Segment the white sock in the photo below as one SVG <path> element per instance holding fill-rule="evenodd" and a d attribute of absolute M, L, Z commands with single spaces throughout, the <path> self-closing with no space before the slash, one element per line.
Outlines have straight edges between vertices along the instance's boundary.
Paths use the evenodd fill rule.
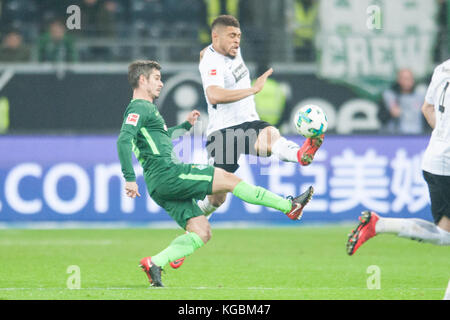
<path fill-rule="evenodd" d="M 209 220 L 212 214 L 218 207 L 213 206 L 210 202 L 208 196 L 206 196 L 203 200 L 199 200 L 197 203 L 203 213 L 208 219 Z"/>
<path fill-rule="evenodd" d="M 382 218 L 380 217 L 376 224 L 375 229 L 376 233 L 388 233 L 397 234 L 401 231 L 405 224 L 405 219 L 397 218 Z"/>
<path fill-rule="evenodd" d="M 386 218 L 379 218 L 375 227 L 376 233 L 392 233 L 396 234 L 400 237 L 410 238 L 410 239 L 432 243 L 438 245 L 450 245 L 450 233 L 438 227 L 434 224 L 428 221 L 420 219 Z"/>
<path fill-rule="evenodd" d="M 295 143 L 284 138 L 285 137 L 280 137 L 273 145 L 271 150 L 274 155 L 278 157 L 281 161 L 294 162 L 298 162 L 297 154 L 300 147 Z"/>
<path fill-rule="evenodd" d="M 444 238 L 447 237 L 447 239 L 450 238 L 450 232 L 443 229 L 438 226 L 435 228 L 437 228 L 439 232 L 443 235 Z"/>

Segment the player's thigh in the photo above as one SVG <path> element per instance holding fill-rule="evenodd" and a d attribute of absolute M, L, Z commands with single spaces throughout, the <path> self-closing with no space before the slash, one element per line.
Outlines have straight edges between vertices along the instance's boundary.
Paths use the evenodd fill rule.
<path fill-rule="evenodd" d="M 234 126 L 216 131 L 207 136 L 207 140 L 206 147 L 210 164 L 229 172 L 234 173 L 239 167 L 238 161 L 241 154 L 249 154 L 257 156 L 270 156 L 271 146 L 262 145 L 262 142 L 271 144 L 278 134 L 278 130 L 265 121 L 257 120 L 255 121 L 247 122 Z M 261 134 L 261 145 L 257 147 L 257 140 Z M 270 137 L 265 137 L 267 133 Z M 261 132 L 265 130 L 266 134 Z"/>
<path fill-rule="evenodd" d="M 431 209 L 434 222 L 438 224 L 443 217 L 450 218 L 450 176 L 445 176 L 435 175 L 425 171 L 423 171 L 424 178 L 428 185 L 429 192 L 431 203 Z"/>
<path fill-rule="evenodd" d="M 237 140 L 235 136 L 235 127 L 233 127 L 222 129 L 214 132 L 208 135 L 206 145 L 207 153 L 210 165 L 221 168 L 229 172 L 235 172 L 239 167 L 238 162 L 240 155 L 238 151 L 237 144 Z"/>
<path fill-rule="evenodd" d="M 164 175 L 161 177 L 157 187 L 156 188 L 157 193 L 166 200 L 179 200 L 200 199 L 204 199 L 208 194 L 212 194 L 212 188 L 215 168 L 209 165 L 189 164 L 183 164 L 185 163 L 176 165 Z"/>
<path fill-rule="evenodd" d="M 260 156 L 270 156 L 272 151 L 272 147 L 273 145 L 281 136 L 278 129 L 272 126 L 268 126 L 261 130 L 255 143 L 254 147 L 259 157 Z"/>
<path fill-rule="evenodd" d="M 167 200 L 162 197 L 155 191 L 151 196 L 154 201 L 165 210 L 174 221 L 182 228 L 186 230 L 188 221 L 193 218 L 204 216 L 201 210 L 194 199 L 180 200 Z"/>
<path fill-rule="evenodd" d="M 226 201 L 227 193 L 229 192 L 223 192 L 221 193 L 216 193 L 208 196 L 209 203 L 215 207 L 219 207 Z"/>
<path fill-rule="evenodd" d="M 241 180 L 241 179 L 234 174 L 226 171 L 220 168 L 215 168 L 214 173 L 214 177 L 212 187 L 212 193 L 213 195 L 217 194 L 221 194 L 229 192 L 232 192 L 235 187 Z"/>

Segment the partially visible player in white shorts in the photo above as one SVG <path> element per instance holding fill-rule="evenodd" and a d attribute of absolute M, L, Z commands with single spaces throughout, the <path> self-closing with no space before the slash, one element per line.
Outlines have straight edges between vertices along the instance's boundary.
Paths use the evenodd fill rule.
<path fill-rule="evenodd" d="M 426 120 L 433 130 L 428 146 L 424 154 L 422 165 L 423 175 L 428 186 L 431 202 L 432 223 L 423 219 L 405 218 L 387 218 L 381 217 L 371 210 L 363 212 L 359 225 L 350 233 L 347 243 L 347 253 L 352 256 L 364 242 L 378 234 L 389 233 L 419 241 L 432 243 L 438 245 L 450 245 L 450 87 L 450 59 L 435 68 L 431 82 L 428 88 L 422 110 Z"/>

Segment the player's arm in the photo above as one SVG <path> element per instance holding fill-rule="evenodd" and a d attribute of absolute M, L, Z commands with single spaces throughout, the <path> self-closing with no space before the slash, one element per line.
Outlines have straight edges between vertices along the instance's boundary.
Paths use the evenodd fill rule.
<path fill-rule="evenodd" d="M 200 63 L 203 58 L 205 52 L 208 47 L 208 46 L 204 48 L 200 51 L 199 56 L 199 62 L 200 60 Z"/>
<path fill-rule="evenodd" d="M 136 178 L 132 162 L 132 140 L 134 139 L 134 135 L 128 131 L 121 130 L 119 136 L 117 140 L 117 147 L 119 159 L 124 179 L 128 182 L 136 181 Z"/>
<path fill-rule="evenodd" d="M 138 191 L 138 187 L 136 181 L 136 176 L 133 168 L 132 155 L 132 143 L 133 139 L 137 136 L 137 133 L 140 128 L 142 121 L 142 117 L 139 113 L 134 111 L 129 112 L 126 116 L 121 128 L 119 136 L 117 140 L 117 145 L 118 155 L 123 175 L 126 182 L 125 188 L 127 196 L 134 198 L 140 195 Z"/>
<path fill-rule="evenodd" d="M 430 83 L 427 89 L 424 100 L 424 104 L 422 105 L 421 110 L 427 122 L 433 130 L 435 128 L 436 122 L 436 117 L 434 105 L 434 98 L 436 91 L 436 87 L 439 83 L 438 78 L 440 66 L 439 66 L 434 69 L 434 70 L 432 78 Z"/>
<path fill-rule="evenodd" d="M 432 129 L 434 129 L 436 124 L 435 111 L 434 105 L 430 104 L 429 103 L 425 101 L 421 109 L 424 116 L 426 120 Z"/>
<path fill-rule="evenodd" d="M 257 78 L 252 87 L 244 89 L 226 89 L 220 86 L 216 85 L 212 85 L 207 87 L 206 92 L 207 97 L 210 103 L 214 105 L 217 104 L 223 104 L 238 101 L 252 95 L 256 94 L 262 90 L 267 79 L 273 72 L 272 67 L 264 73 L 264 74 Z"/>
<path fill-rule="evenodd" d="M 184 122 L 179 125 L 172 127 L 168 128 L 168 132 L 169 136 L 173 139 L 175 139 L 179 137 L 184 134 L 191 129 L 191 128 L 195 123 L 200 115 L 200 112 L 196 110 L 192 110 L 188 115 L 185 122 Z"/>

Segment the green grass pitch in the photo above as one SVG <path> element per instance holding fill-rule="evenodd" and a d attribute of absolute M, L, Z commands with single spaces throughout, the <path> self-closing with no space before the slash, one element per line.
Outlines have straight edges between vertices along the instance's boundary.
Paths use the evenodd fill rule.
<path fill-rule="evenodd" d="M 450 248 L 421 243 L 388 235 L 381 235 L 369 240 L 352 258 L 345 253 L 346 236 L 353 226 L 302 226 L 295 228 L 214 229 L 212 241 L 188 258 L 180 269 L 175 270 L 167 266 L 162 278 L 166 288 L 150 288 L 146 276 L 137 265 L 140 259 L 158 252 L 167 246 L 182 231 L 174 229 L 57 229 L 53 230 L 13 229 L 0 230 L 0 299 L 46 299 L 50 300 L 69 299 L 107 300 L 114 299 L 238 300 L 245 299 L 251 300 L 356 299 L 443 299 L 450 276 Z M 81 289 L 67 289 L 67 280 L 73 275 L 67 271 L 72 264 L 80 268 Z M 379 284 L 379 288 L 367 288 L 371 285 Z"/>

